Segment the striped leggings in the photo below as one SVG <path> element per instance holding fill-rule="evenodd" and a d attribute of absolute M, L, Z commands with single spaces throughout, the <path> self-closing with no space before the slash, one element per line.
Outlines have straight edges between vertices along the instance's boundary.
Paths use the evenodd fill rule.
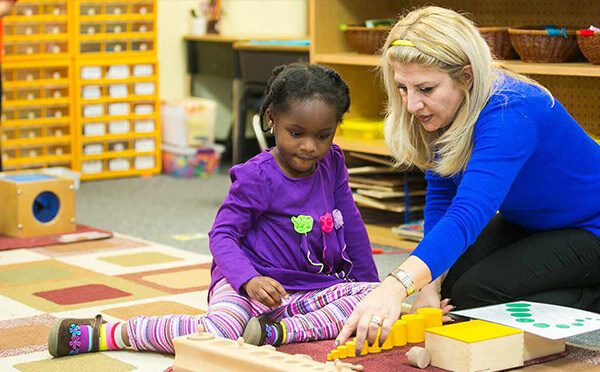
<path fill-rule="evenodd" d="M 285 299 L 280 307 L 271 309 L 256 301 L 238 294 L 224 278 L 213 287 L 207 313 L 200 315 L 174 315 L 150 317 L 143 316 L 132 318 L 127 321 L 127 330 L 131 346 L 136 350 L 153 351 L 174 354 L 173 338 L 197 332 L 199 324 L 207 332 L 217 336 L 235 340 L 242 335 L 245 327 L 251 317 L 267 314 L 273 319 L 279 321 L 286 329 L 285 343 L 291 343 L 335 338 L 359 301 L 378 285 L 377 283 L 341 283 L 325 289 L 289 292 L 289 298 Z"/>

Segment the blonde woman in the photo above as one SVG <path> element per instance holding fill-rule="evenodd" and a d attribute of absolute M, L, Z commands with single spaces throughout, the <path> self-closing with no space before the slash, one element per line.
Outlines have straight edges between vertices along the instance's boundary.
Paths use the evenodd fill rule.
<path fill-rule="evenodd" d="M 381 67 L 388 99 L 385 133 L 387 144 L 399 165 L 413 165 L 425 171 L 428 184 L 425 211 L 425 237 L 407 260 L 361 301 L 336 339 L 336 343 L 344 343 L 356 330 L 358 350 L 365 339 L 374 342 L 378 329 L 382 328 L 380 343 L 386 338 L 392 324 L 400 315 L 402 302 L 413 292 L 420 290 L 413 307 L 434 306 L 449 310 L 448 297 L 453 306 L 462 309 L 523 299 L 564 305 L 600 312 L 600 146 L 590 137 L 548 91 L 528 78 L 497 68 L 488 47 L 471 21 L 454 11 L 437 7 L 427 7 L 411 11 L 392 28 L 384 47 Z"/>

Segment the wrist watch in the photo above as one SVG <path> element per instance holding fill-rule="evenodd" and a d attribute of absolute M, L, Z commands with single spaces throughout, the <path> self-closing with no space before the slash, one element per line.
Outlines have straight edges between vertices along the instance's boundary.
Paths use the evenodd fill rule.
<path fill-rule="evenodd" d="M 397 268 L 391 272 L 388 276 L 390 276 L 394 278 L 400 282 L 405 288 L 408 296 L 415 292 L 415 286 L 411 276 L 401 268 Z"/>

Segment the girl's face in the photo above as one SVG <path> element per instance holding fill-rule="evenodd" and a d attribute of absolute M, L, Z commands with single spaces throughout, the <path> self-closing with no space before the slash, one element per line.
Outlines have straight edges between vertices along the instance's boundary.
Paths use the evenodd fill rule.
<path fill-rule="evenodd" d="M 393 62 L 394 75 L 404 106 L 420 123 L 427 132 L 434 132 L 451 124 L 464 98 L 463 93 L 446 72 L 432 67 L 424 67 L 414 64 L 405 65 Z M 471 70 L 469 65 L 462 71 L 470 86 L 471 77 Z"/>
<path fill-rule="evenodd" d="M 316 165 L 327 153 L 331 146 L 337 125 L 334 107 L 318 98 L 312 98 L 303 100 L 293 100 L 287 111 L 275 114 L 270 110 L 266 111 L 269 125 L 273 127 L 276 145 L 272 151 L 272 155 L 286 175 L 293 178 L 308 176 L 315 170 Z"/>

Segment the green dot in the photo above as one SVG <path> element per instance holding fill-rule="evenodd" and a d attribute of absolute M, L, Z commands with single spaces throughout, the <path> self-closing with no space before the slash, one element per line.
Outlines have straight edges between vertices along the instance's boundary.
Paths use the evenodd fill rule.
<path fill-rule="evenodd" d="M 545 323 L 537 323 L 533 324 L 535 327 L 542 328 L 546 328 L 551 327 L 547 324 Z"/>
<path fill-rule="evenodd" d="M 531 317 L 532 315 L 533 314 L 525 313 L 512 313 L 511 316 L 516 317 Z"/>
<path fill-rule="evenodd" d="M 592 320 L 592 318 L 590 317 L 585 318 L 588 320 Z"/>
<path fill-rule="evenodd" d="M 512 309 L 507 309 L 507 312 L 514 313 L 526 313 L 530 311 L 530 309 L 524 308 L 510 308 Z"/>
<path fill-rule="evenodd" d="M 515 319 L 515 321 L 523 323 L 528 323 L 535 322 L 535 320 L 528 318 L 517 318 L 519 319 Z"/>
<path fill-rule="evenodd" d="M 532 304 L 524 303 L 512 303 L 510 304 L 506 304 L 507 307 L 519 308 L 526 307 L 530 307 L 531 305 Z"/>
<path fill-rule="evenodd" d="M 585 322 L 585 320 L 583 319 L 575 319 L 576 322 Z"/>
<path fill-rule="evenodd" d="M 572 323 L 573 326 L 584 326 L 584 324 L 582 323 Z"/>
<path fill-rule="evenodd" d="M 561 324 L 557 324 L 556 326 L 557 328 L 561 328 L 565 329 L 570 328 L 569 325 Z"/>

